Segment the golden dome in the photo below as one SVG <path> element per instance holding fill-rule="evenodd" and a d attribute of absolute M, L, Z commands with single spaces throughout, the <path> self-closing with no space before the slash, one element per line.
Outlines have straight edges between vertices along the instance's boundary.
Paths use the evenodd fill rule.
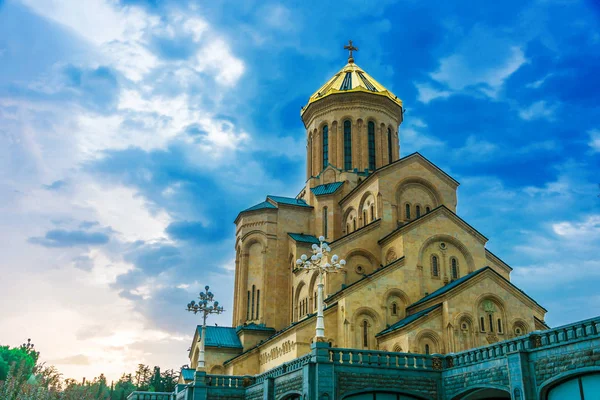
<path fill-rule="evenodd" d="M 311 96 L 306 106 L 302 109 L 301 114 L 313 103 L 328 96 L 341 93 L 356 92 L 364 92 L 387 97 L 402 108 L 402 101 L 396 96 L 379 83 L 357 65 L 353 62 L 349 62 L 336 74 L 330 79 L 316 92 Z"/>

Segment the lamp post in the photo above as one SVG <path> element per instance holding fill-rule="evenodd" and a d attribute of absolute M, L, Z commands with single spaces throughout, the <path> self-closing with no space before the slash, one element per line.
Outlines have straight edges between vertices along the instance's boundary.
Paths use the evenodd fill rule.
<path fill-rule="evenodd" d="M 321 338 L 325 337 L 324 333 L 323 300 L 323 276 L 328 273 L 337 273 L 343 270 L 346 263 L 345 259 L 339 260 L 337 255 L 331 256 L 331 264 L 329 261 L 329 254 L 331 250 L 326 242 L 324 237 L 320 235 L 319 239 L 320 245 L 314 244 L 312 246 L 313 255 L 310 258 L 304 254 L 296 262 L 297 266 L 304 269 L 308 272 L 314 270 L 318 271 L 319 276 L 317 302 L 317 311 L 316 334 L 317 341 Z"/>
<path fill-rule="evenodd" d="M 208 314 L 219 314 L 225 311 L 219 304 L 217 300 L 215 302 L 213 293 L 209 291 L 209 286 L 205 286 L 205 291 L 199 293 L 199 301 L 197 304 L 193 299 L 187 306 L 187 311 L 192 312 L 195 314 L 201 313 L 203 318 L 202 330 L 202 334 L 200 346 L 200 351 L 197 369 L 204 368 L 205 366 L 205 357 L 204 359 L 205 352 L 206 330 L 206 322 Z"/>

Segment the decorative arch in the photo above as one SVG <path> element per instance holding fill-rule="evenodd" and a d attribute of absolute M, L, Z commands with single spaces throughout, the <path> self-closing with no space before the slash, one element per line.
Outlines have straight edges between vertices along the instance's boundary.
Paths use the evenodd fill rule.
<path fill-rule="evenodd" d="M 511 322 L 510 331 L 507 332 L 517 337 L 522 336 L 530 332 L 531 331 L 528 323 L 524 320 L 520 318 L 516 318 Z"/>
<path fill-rule="evenodd" d="M 393 348 L 393 352 L 403 352 L 403 350 L 401 346 L 399 346 L 401 345 L 397 343 L 395 344 L 394 344 Z"/>
<path fill-rule="evenodd" d="M 371 271 L 366 271 L 366 273 L 370 273 L 374 271 L 379 265 L 379 261 L 370 251 L 363 249 L 360 248 L 349 251 L 343 258 L 346 260 L 347 264 L 351 264 L 351 258 L 357 256 L 361 256 L 367 258 L 369 262 L 372 269 Z"/>
<path fill-rule="evenodd" d="M 356 348 L 365 348 L 363 339 L 364 333 L 364 323 L 367 322 L 367 344 L 366 348 L 371 349 L 375 349 L 376 345 L 375 334 L 381 329 L 379 329 L 382 325 L 382 320 L 378 313 L 373 309 L 369 307 L 361 307 L 354 311 L 352 318 L 355 341 L 354 343 Z"/>
<path fill-rule="evenodd" d="M 366 388 L 349 392 L 345 394 L 341 398 L 341 400 L 354 400 L 363 399 L 365 395 L 369 395 L 369 398 L 377 399 L 381 398 L 377 395 L 380 394 L 384 395 L 393 394 L 400 395 L 400 399 L 413 400 L 431 400 L 431 397 L 425 397 L 423 394 L 414 392 L 409 390 L 399 390 L 394 388 L 378 387 L 368 387 Z"/>
<path fill-rule="evenodd" d="M 313 273 L 311 277 L 309 282 L 308 289 L 309 293 L 308 294 L 311 301 L 309 301 L 310 305 L 309 307 L 311 311 L 316 309 L 317 301 L 315 294 L 317 290 L 317 286 L 316 282 L 319 275 L 317 271 L 313 271 Z"/>
<path fill-rule="evenodd" d="M 247 251 L 250 246 L 256 242 L 259 242 L 265 249 L 267 246 L 267 237 L 266 233 L 260 230 L 253 230 L 248 232 L 241 238 L 243 251 Z"/>
<path fill-rule="evenodd" d="M 304 300 L 302 297 L 301 299 L 302 289 L 307 286 L 303 279 L 297 285 L 294 294 L 294 303 L 293 307 L 294 313 L 294 320 L 299 320 L 303 315 L 303 304 L 300 302 Z"/>
<path fill-rule="evenodd" d="M 346 235 L 355 231 L 355 228 L 358 229 L 358 225 L 355 221 L 358 219 L 357 212 L 354 208 L 355 207 L 349 207 L 344 213 L 343 222 L 344 220 L 344 228 L 346 231 Z"/>
<path fill-rule="evenodd" d="M 298 391 L 289 391 L 291 392 L 287 392 L 278 397 L 277 396 L 277 400 L 300 400 L 302 395 L 302 392 Z"/>
<path fill-rule="evenodd" d="M 383 297 L 384 301 L 385 301 L 384 306 L 386 308 L 389 319 L 387 322 L 389 324 L 390 322 L 394 323 L 401 319 L 405 317 L 406 307 L 411 303 L 409 298 L 403 290 L 395 288 L 393 288 L 386 291 Z M 397 307 L 397 314 L 392 313 L 393 303 L 395 303 Z"/>
<path fill-rule="evenodd" d="M 441 194 L 439 192 L 430 182 L 422 178 L 415 176 L 410 176 L 400 181 L 396 186 L 393 193 L 396 193 L 396 204 L 403 205 L 402 198 L 403 192 L 412 187 L 418 186 L 425 190 L 425 191 L 430 197 L 433 201 L 433 207 L 435 208 L 443 203 Z"/>
<path fill-rule="evenodd" d="M 503 300 L 496 295 L 491 293 L 484 293 L 478 297 L 476 304 L 477 308 L 478 326 L 478 331 L 481 334 L 485 334 L 488 344 L 494 343 L 498 341 L 498 335 L 504 335 L 506 331 L 506 322 L 507 322 L 505 305 Z"/>
<path fill-rule="evenodd" d="M 557 386 L 573 379 L 588 375 L 600 375 L 600 366 L 592 366 L 590 367 L 584 367 L 573 370 L 560 373 L 546 380 L 541 383 L 538 391 L 539 399 L 546 400 L 548 399 L 548 395 L 550 391 Z"/>
<path fill-rule="evenodd" d="M 499 393 L 507 396 L 506 399 L 511 399 L 510 394 L 510 389 L 508 386 L 491 384 L 476 384 L 474 385 L 470 385 L 454 396 L 453 395 L 452 400 L 461 400 L 467 398 L 468 400 L 470 394 L 474 394 L 480 391 L 489 390 L 496 391 L 495 395 Z M 502 398 L 500 397 L 493 397 L 496 398 Z"/>
<path fill-rule="evenodd" d="M 462 242 L 455 238 L 449 235 L 443 234 L 439 234 L 430 237 L 424 241 L 420 248 L 418 256 L 418 265 L 423 266 L 424 262 L 423 258 L 425 250 L 430 244 L 438 241 L 450 243 L 457 247 L 465 259 L 466 260 L 469 273 L 474 271 L 475 265 L 474 259 L 471 254 L 467 248 Z"/>
<path fill-rule="evenodd" d="M 368 191 L 363 194 L 359 203 L 359 209 L 362 216 L 365 210 L 367 211 L 367 215 L 369 220 L 368 222 L 363 220 L 363 226 L 364 226 L 376 219 L 377 213 L 377 209 L 376 205 L 375 196 L 372 192 Z M 370 207 L 372 204 L 375 208 L 375 215 L 371 219 L 370 211 Z"/>
<path fill-rule="evenodd" d="M 438 334 L 434 331 L 430 329 L 424 329 L 418 333 L 415 339 L 415 345 L 414 352 L 424 354 L 425 352 L 425 346 L 429 344 L 429 354 L 443 353 L 443 349 L 441 340 Z"/>
<path fill-rule="evenodd" d="M 224 370 L 223 366 L 219 365 L 216 365 L 212 367 L 210 371 L 210 374 L 218 375 L 222 375 L 224 374 Z"/>
<path fill-rule="evenodd" d="M 475 339 L 474 334 L 475 330 L 475 322 L 473 316 L 469 313 L 465 312 L 461 313 L 454 318 L 455 323 L 453 324 L 456 328 L 455 343 L 456 351 L 464 351 L 475 347 Z"/>

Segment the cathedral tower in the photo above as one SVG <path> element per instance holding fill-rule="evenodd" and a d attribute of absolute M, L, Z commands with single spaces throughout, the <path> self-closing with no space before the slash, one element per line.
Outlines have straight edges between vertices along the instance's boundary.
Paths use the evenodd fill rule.
<path fill-rule="evenodd" d="M 351 51 L 347 64 L 310 97 L 308 103 L 301 111 L 301 116 L 307 131 L 307 165 L 306 178 L 316 177 L 329 165 L 342 171 L 372 172 L 399 159 L 399 142 L 398 129 L 403 119 L 402 101 L 353 62 L 352 51 L 358 50 L 351 45 L 345 47 Z"/>

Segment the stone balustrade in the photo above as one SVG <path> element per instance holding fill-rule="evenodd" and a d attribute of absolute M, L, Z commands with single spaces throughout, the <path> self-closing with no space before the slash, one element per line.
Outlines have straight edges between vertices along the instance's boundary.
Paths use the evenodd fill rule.
<path fill-rule="evenodd" d="M 127 398 L 127 400 L 175 400 L 176 398 L 174 392 L 155 392 L 141 391 L 137 391 L 130 394 Z"/>
<path fill-rule="evenodd" d="M 413 353 L 397 353 L 381 351 L 376 351 L 352 349 L 332 348 L 329 352 L 330 358 L 330 362 L 337 364 L 374 367 L 383 367 L 403 369 L 420 369 L 422 370 L 433 369 L 434 359 L 439 359 L 439 357 Z"/>
<path fill-rule="evenodd" d="M 207 386 L 227 388 L 240 388 L 248 386 L 254 383 L 255 379 L 250 376 L 241 376 L 219 375 L 206 375 Z"/>

